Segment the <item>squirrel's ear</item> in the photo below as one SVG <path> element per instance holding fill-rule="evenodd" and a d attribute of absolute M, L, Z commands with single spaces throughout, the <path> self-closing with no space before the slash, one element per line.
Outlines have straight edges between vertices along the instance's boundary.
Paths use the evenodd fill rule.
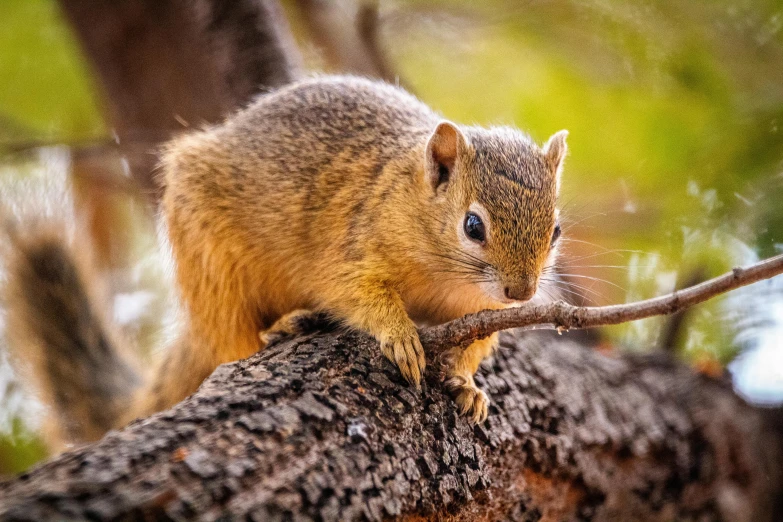
<path fill-rule="evenodd" d="M 448 121 L 442 121 L 438 125 L 429 139 L 426 147 L 425 170 L 425 176 L 430 185 L 435 189 L 448 182 L 456 163 L 459 151 L 465 146 L 465 137 L 456 125 Z"/>
<path fill-rule="evenodd" d="M 557 179 L 557 184 L 558 190 L 560 183 L 560 176 L 562 171 L 563 161 L 567 153 L 567 148 L 566 139 L 569 134 L 567 130 L 561 130 L 550 137 L 549 139 L 543 148 L 543 151 L 555 174 Z"/>

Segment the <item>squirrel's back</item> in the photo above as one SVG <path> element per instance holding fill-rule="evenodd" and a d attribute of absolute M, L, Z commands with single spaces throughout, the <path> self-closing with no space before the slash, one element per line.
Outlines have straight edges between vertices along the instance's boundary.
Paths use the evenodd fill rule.
<path fill-rule="evenodd" d="M 208 199 L 221 214 L 244 211 L 247 206 L 235 205 L 239 201 L 253 201 L 257 218 L 294 225 L 310 223 L 338 193 L 350 189 L 358 197 L 371 186 L 384 167 L 391 161 L 410 152 L 425 139 L 439 119 L 432 110 L 409 93 L 392 85 L 355 77 L 329 76 L 305 80 L 263 95 L 221 125 L 175 140 L 168 148 L 163 158 L 164 183 L 170 200 L 177 198 L 177 210 L 198 213 L 203 210 L 202 201 Z M 270 198 L 269 213 L 263 213 L 263 202 Z"/>
<path fill-rule="evenodd" d="M 381 161 L 392 157 L 429 134 L 440 119 L 429 107 L 407 92 L 390 84 L 349 76 L 329 76 L 305 80 L 260 97 L 220 128 L 219 135 L 228 141 L 225 145 L 257 148 L 255 159 L 280 162 L 289 176 L 307 176 L 307 170 L 320 164 L 370 155 Z"/>
<path fill-rule="evenodd" d="M 427 138 L 440 119 L 431 109 L 404 90 L 385 83 L 353 77 L 320 77 L 299 82 L 260 97 L 222 124 L 174 141 L 163 156 L 164 190 L 163 209 L 178 266 L 181 289 L 191 286 L 186 279 L 205 276 L 205 255 L 219 277 L 226 271 L 235 273 L 236 278 L 251 277 L 266 278 L 241 287 L 264 287 L 264 296 L 248 296 L 249 300 L 263 299 L 270 319 L 295 307 L 313 306 L 307 274 L 317 273 L 328 281 L 332 268 L 339 268 L 344 261 L 361 261 L 370 250 L 379 250 L 385 240 L 374 223 L 383 219 L 383 206 L 390 206 L 390 199 L 410 199 Z M 271 280 L 286 288 L 269 287 Z M 295 288 L 297 280 L 303 283 L 301 288 Z M 202 286 L 192 291 L 205 292 Z"/>

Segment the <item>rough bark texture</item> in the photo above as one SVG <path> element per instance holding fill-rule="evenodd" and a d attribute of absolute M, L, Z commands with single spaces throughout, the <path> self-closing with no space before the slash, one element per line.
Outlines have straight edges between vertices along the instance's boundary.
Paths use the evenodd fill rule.
<path fill-rule="evenodd" d="M 662 358 L 613 358 L 600 355 L 558 338 L 530 336 L 518 341 L 506 335 L 495 358 L 476 378 L 494 402 L 486 425 L 474 427 L 459 417 L 439 383 L 437 362 L 430 365 L 425 389 L 420 394 L 404 384 L 395 368 L 379 355 L 376 343 L 353 332 L 309 335 L 279 342 L 247 360 L 220 367 L 196 394 L 172 409 L 107 435 L 102 441 L 61 456 L 0 486 L 0 515 L 8 520 L 79 519 L 158 519 L 343 520 L 397 517 L 412 520 L 716 520 L 749 521 L 781 520 L 781 439 L 773 417 L 779 413 L 754 409 L 735 396 L 727 383 L 708 379 Z"/>
<path fill-rule="evenodd" d="M 245 103 L 256 93 L 288 83 L 298 75 L 300 58 L 276 0 L 128 0 L 118 1 L 92 0 L 60 0 L 60 5 L 68 18 L 102 87 L 111 125 L 127 155 L 134 176 L 145 189 L 154 190 L 152 168 L 157 161 L 152 149 L 175 131 L 216 121 Z"/>

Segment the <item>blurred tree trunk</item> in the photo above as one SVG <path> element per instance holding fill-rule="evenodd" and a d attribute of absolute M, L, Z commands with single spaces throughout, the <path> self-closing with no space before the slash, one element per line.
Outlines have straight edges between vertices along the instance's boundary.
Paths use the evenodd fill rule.
<path fill-rule="evenodd" d="M 430 366 L 425 391 L 418 393 L 403 383 L 397 370 L 380 355 L 376 342 L 358 333 L 309 335 L 278 343 L 249 359 L 220 367 L 196 394 L 174 408 L 109 434 L 101 441 L 59 457 L 0 487 L 0 518 L 14 520 L 75 519 L 149 519 L 226 518 L 256 520 L 347 520 L 398 517 L 410 520 L 700 520 L 781 521 L 781 432 L 771 413 L 751 407 L 735 396 L 729 384 L 700 376 L 666 358 L 608 358 L 564 341 L 537 337 L 516 341 L 507 335 L 493 363 L 477 379 L 491 395 L 493 406 L 486 425 L 473 427 L 455 413 L 455 406 L 439 383 L 437 362 Z"/>
<path fill-rule="evenodd" d="M 309 35 L 321 51 L 329 68 L 341 72 L 347 72 L 380 79 L 393 83 L 405 85 L 389 61 L 380 42 L 380 22 L 378 0 L 359 0 L 349 3 L 330 0 L 295 0 Z"/>
<path fill-rule="evenodd" d="M 104 275 L 126 268 L 130 254 L 129 221 L 134 217 L 129 210 L 127 202 L 131 198 L 141 200 L 137 185 L 122 174 L 121 164 L 115 154 L 108 154 L 105 146 L 95 147 L 76 147 L 72 150 L 70 176 L 73 191 L 74 207 L 78 215 L 81 225 L 86 227 L 92 242 L 91 250 L 95 255 L 93 260 L 96 268 Z"/>
<path fill-rule="evenodd" d="M 155 148 L 178 130 L 218 121 L 229 112 L 244 104 L 256 93 L 288 83 L 300 73 L 300 59 L 287 24 L 276 0 L 127 0 L 119 1 L 89 0 L 60 0 L 60 4 L 79 40 L 101 87 L 110 125 L 129 161 L 131 172 L 140 185 L 154 200 L 158 190 L 153 178 L 153 168 L 156 162 Z"/>
<path fill-rule="evenodd" d="M 103 157 L 90 150 L 76 149 L 72 159 L 72 177 L 76 211 L 91 233 L 97 267 L 108 273 L 127 266 L 129 253 L 127 196 L 141 193 L 154 206 L 161 192 L 154 176 L 158 147 L 179 130 L 215 122 L 245 103 L 255 94 L 288 83 L 300 74 L 301 60 L 277 0 L 130 0 L 116 1 L 88 0 L 60 0 L 60 5 L 80 42 L 101 90 L 108 122 L 137 186 L 116 190 L 123 179 L 118 173 L 120 165 L 113 156 Z"/>

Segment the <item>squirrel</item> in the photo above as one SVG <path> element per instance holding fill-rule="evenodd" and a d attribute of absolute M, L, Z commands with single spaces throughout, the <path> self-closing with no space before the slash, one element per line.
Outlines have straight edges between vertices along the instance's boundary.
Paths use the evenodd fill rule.
<path fill-rule="evenodd" d="M 299 319 L 310 312 L 325 313 L 346 325 L 372 334 L 379 342 L 381 351 L 411 384 L 419 386 L 426 363 L 416 326 L 439 324 L 473 312 L 515 306 L 534 297 L 542 270 L 553 261 L 560 232 L 557 200 L 568 132 L 558 131 L 541 148 L 521 131 L 508 127 L 485 128 L 452 124 L 402 88 L 382 82 L 347 76 L 324 76 L 302 80 L 261 96 L 222 123 L 174 138 L 161 153 L 162 194 L 161 211 L 175 266 L 175 277 L 183 314 L 179 333 L 149 380 L 132 386 L 126 364 L 116 370 L 133 397 L 114 418 L 113 427 L 166 408 L 189 396 L 218 365 L 253 355 L 277 332 L 294 332 Z M 462 413 L 478 424 L 487 418 L 489 400 L 472 377 L 497 344 L 497 334 L 449 354 L 446 384 Z M 115 358 L 102 322 L 90 335 L 71 331 L 91 308 L 68 310 L 73 319 L 56 322 L 62 333 L 39 342 L 48 345 L 40 372 L 54 380 L 51 367 L 77 364 L 79 354 L 57 348 L 58 341 L 70 339 L 93 357 Z M 22 314 L 30 332 L 53 318 L 39 306 Z M 10 268 L 8 278 L 31 279 L 22 262 Z M 96 424 L 95 418 L 72 413 L 71 423 Z M 83 434 L 109 429 L 106 420 Z M 52 249 L 54 238 L 31 244 Z M 85 284 L 84 276 L 56 285 Z M 12 302 L 36 297 L 21 293 Z M 48 299 L 53 306 L 68 295 Z M 86 346 L 102 342 L 101 350 Z M 79 378 L 95 378 L 90 371 Z"/>

